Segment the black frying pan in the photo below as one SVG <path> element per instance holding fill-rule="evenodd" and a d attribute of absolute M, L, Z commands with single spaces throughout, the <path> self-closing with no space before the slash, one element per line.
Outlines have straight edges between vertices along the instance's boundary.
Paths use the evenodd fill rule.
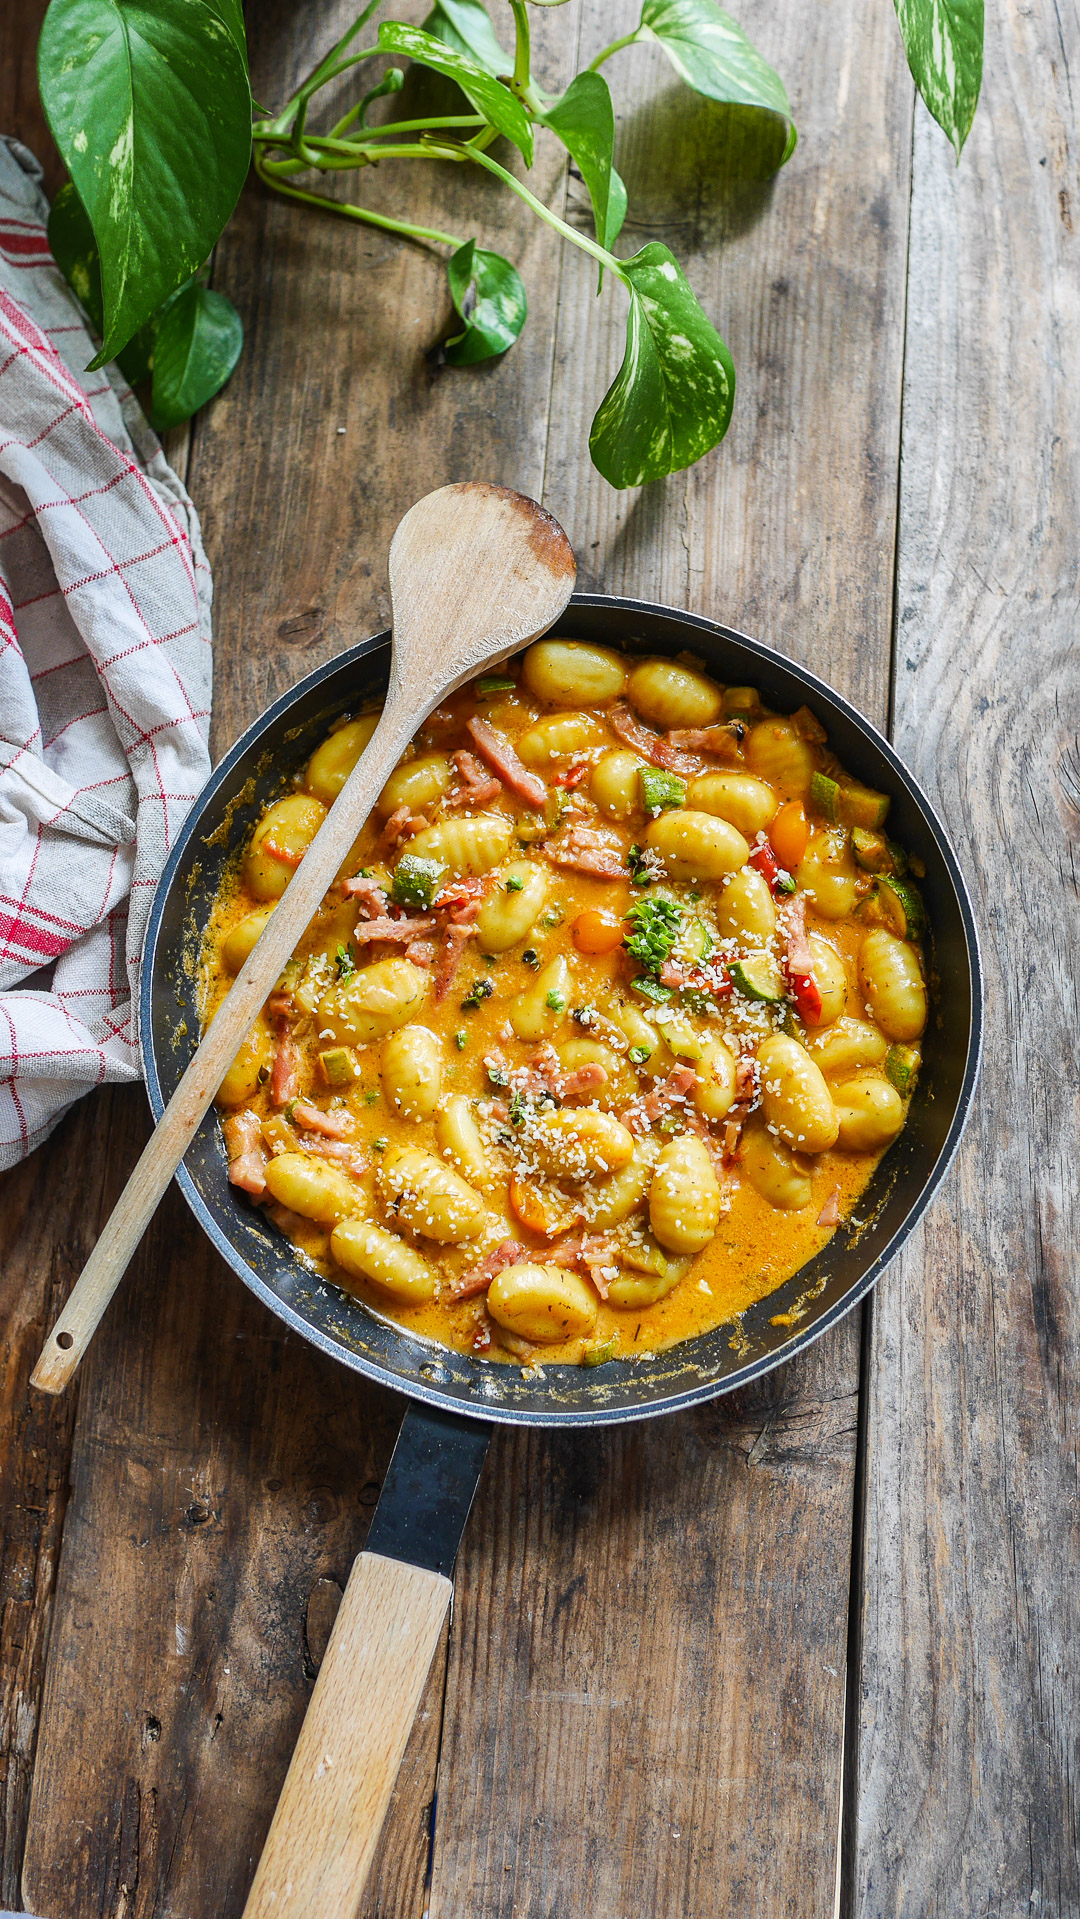
<path fill-rule="evenodd" d="M 218 1251 L 273 1312 L 320 1349 L 412 1401 L 358 1568 L 373 1554 L 448 1579 L 494 1421 L 554 1426 L 599 1424 L 670 1413 L 739 1386 L 798 1352 L 862 1299 L 920 1219 L 955 1153 L 974 1092 L 982 1031 L 980 962 L 971 902 L 954 853 L 930 803 L 882 736 L 812 674 L 747 637 L 697 616 L 632 601 L 579 593 L 552 632 L 654 654 L 694 651 L 722 683 L 756 684 L 768 706 L 785 713 L 807 703 L 827 728 L 831 746 L 855 777 L 891 795 L 890 832 L 925 864 L 924 896 L 932 932 L 933 999 L 921 1076 L 905 1130 L 880 1163 L 859 1211 L 870 1222 L 855 1236 L 840 1234 L 800 1272 L 744 1315 L 737 1351 L 721 1327 L 664 1353 L 593 1368 L 546 1365 L 542 1379 L 420 1342 L 304 1268 L 281 1237 L 228 1186 L 220 1127 L 208 1113 L 177 1176 L 186 1199 Z M 199 1025 L 194 957 L 224 872 L 265 807 L 310 754 L 333 720 L 385 688 L 390 638 L 384 633 L 358 645 L 305 678 L 252 725 L 221 762 L 188 819 L 157 889 L 147 931 L 140 1005 L 142 1051 L 151 1105 L 159 1118 L 197 1044 Z M 267 1858 L 277 1845 L 277 1868 L 291 1874 L 285 1803 L 331 1660 L 328 1654 L 246 1916 L 273 1912 L 276 1919 L 337 1919 L 370 1857 L 352 1844 L 370 1809 L 357 1805 L 340 1831 L 327 1813 L 327 1855 L 290 1905 Z M 771 1323 L 823 1280 L 793 1329 Z M 379 1768 L 368 1750 L 361 1758 L 360 1799 Z M 301 1814 L 312 1831 L 313 1807 L 305 1802 Z"/>

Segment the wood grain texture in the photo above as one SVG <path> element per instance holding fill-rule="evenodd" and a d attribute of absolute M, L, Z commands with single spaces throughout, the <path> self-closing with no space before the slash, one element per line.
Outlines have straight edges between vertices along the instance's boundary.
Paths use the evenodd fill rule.
<path fill-rule="evenodd" d="M 835 1887 L 858 1373 L 858 1323 L 852 1319 L 751 1393 L 631 1432 L 496 1438 L 479 1514 L 459 1561 L 433 1867 L 431 1919 L 547 1919 L 578 1911 L 599 1919 L 708 1919 L 724 1911 L 806 1918 L 832 1912 Z M 544 497 L 577 542 L 581 585 L 687 605 L 748 629 L 812 664 L 883 722 L 888 709 L 911 90 L 891 15 L 848 4 L 821 9 L 751 7 L 740 15 L 792 88 L 801 146 L 775 184 L 725 181 L 724 168 L 750 164 L 730 119 L 681 90 L 661 57 L 638 48 L 607 67 L 619 111 L 617 161 L 631 192 L 624 250 L 666 239 L 733 348 L 741 386 L 725 444 L 692 472 L 638 493 L 613 494 L 582 459 L 581 435 L 622 355 L 625 304 L 615 288 L 596 301 L 592 264 L 563 250 Z M 634 0 L 584 8 L 578 64 L 638 18 Z M 571 183 L 573 217 L 587 216 Z"/>
<path fill-rule="evenodd" d="M 451 1581 L 439 1573 L 364 1551 L 353 1565 L 244 1910 L 244 1919 L 337 1919 L 355 1912 L 364 1887 L 452 1593 Z"/>
<path fill-rule="evenodd" d="M 213 1017 L 119 1197 L 43 1347 L 30 1379 L 34 1389 L 62 1393 L 74 1375 L 149 1223 L 255 1019 L 345 861 L 361 827 L 416 728 L 443 696 L 477 672 L 545 633 L 565 609 L 576 578 L 573 552 L 561 528 L 535 503 L 510 489 L 475 483 L 435 489 L 407 511 L 393 537 L 389 558 L 394 644 L 386 701 L 377 729 L 303 856 L 303 861 Z"/>
<path fill-rule="evenodd" d="M 430 364 L 427 353 L 447 333 L 452 314 L 441 252 L 286 203 L 250 184 L 215 258 L 215 284 L 236 302 L 245 323 L 247 350 L 223 395 L 197 423 L 190 484 L 199 506 L 215 577 L 216 666 L 214 739 L 220 752 L 243 724 L 305 672 L 388 622 L 386 554 L 395 525 L 417 497 L 446 482 L 486 478 L 540 498 L 555 317 L 554 236 L 491 177 L 447 164 L 372 168 L 339 188 L 386 212 L 479 240 L 514 259 L 527 285 L 531 312 L 520 347 L 500 360 L 465 372 Z M 262 0 L 249 21 L 256 97 L 281 101 L 356 13 L 348 0 Z M 533 18 L 538 67 L 553 92 L 571 77 L 570 7 Z M 554 138 L 542 135 L 531 180 L 544 197 L 555 190 L 563 163 Z M 417 0 L 394 11 L 418 21 L 428 9 Z"/>
<path fill-rule="evenodd" d="M 395 1435 L 399 1402 L 374 1390 L 361 1395 L 353 1378 L 284 1333 L 212 1255 L 175 1192 L 152 1225 L 123 1296 L 127 1311 L 108 1318 L 80 1380 L 78 1427 L 24 1873 L 25 1904 L 53 1919 L 169 1912 L 240 1913 L 315 1674 L 305 1626 L 310 1601 L 330 1580 L 342 1587 L 366 1529 Z M 409 1809 L 413 1835 L 398 1834 L 401 1861 L 409 1854 L 421 1885 L 426 1864 L 426 1834 Z M 136 1112 L 111 1144 L 119 1166 L 128 1163 L 144 1124 Z"/>
<path fill-rule="evenodd" d="M 994 8 L 983 99 L 959 170 L 920 115 L 916 142 L 898 576 L 897 739 L 950 825 L 973 886 L 987 973 L 988 1033 L 981 1089 L 959 1165 L 897 1273 L 875 1298 L 868 1417 L 867 1509 L 851 1907 L 860 1916 L 1074 1915 L 1080 1908 L 1076 1748 L 1080 1693 L 1076 1656 L 1078 1527 L 1075 1384 L 1080 1366 L 1080 1310 L 1076 1285 L 1078 856 L 1080 813 L 1077 527 L 1080 522 L 1080 409 L 1074 367 L 1080 292 L 1075 94 L 1080 68 L 1078 7 L 1037 0 L 1022 8 Z"/>
<path fill-rule="evenodd" d="M 68 1117 L 45 1149 L 0 1180 L 3 1215 L 3 1256 L 0 1262 L 0 1625 L 0 1899 L 8 1908 L 20 1905 L 19 1884 L 60 1547 L 66 1505 L 75 1402 L 59 1410 L 27 1392 L 32 1351 L 96 1231 L 98 1203 L 107 1164 L 110 1102 L 102 1101 L 93 1113 L 85 1103 Z"/>

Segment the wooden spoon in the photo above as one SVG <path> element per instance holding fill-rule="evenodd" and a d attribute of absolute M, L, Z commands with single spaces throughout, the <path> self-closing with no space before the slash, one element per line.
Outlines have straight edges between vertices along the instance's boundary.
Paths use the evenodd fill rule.
<path fill-rule="evenodd" d="M 387 696 L 378 728 L 340 793 L 193 1057 L 130 1178 L 38 1359 L 30 1382 L 47 1393 L 61 1393 L 72 1376 L 151 1218 L 241 1044 L 351 848 L 378 794 L 416 729 L 442 699 L 486 666 L 496 664 L 546 631 L 562 613 L 573 589 L 577 570 L 570 543 L 559 524 L 535 502 L 509 489 L 472 481 L 440 488 L 415 504 L 397 527 L 388 556 L 394 644 Z"/>

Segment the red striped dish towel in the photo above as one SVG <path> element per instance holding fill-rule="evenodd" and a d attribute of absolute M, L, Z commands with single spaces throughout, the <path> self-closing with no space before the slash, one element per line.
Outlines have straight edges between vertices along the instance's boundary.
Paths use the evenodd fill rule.
<path fill-rule="evenodd" d="M 209 772 L 207 737 L 211 692 L 211 582 L 193 506 L 117 370 L 84 373 L 97 345 L 48 251 L 39 170 L 31 155 L 13 141 L 0 141 L 0 1167 L 12 1164 L 44 1140 L 72 1101 L 102 1082 L 139 1078 L 136 1024 L 140 951 L 153 890 L 181 822 Z"/>

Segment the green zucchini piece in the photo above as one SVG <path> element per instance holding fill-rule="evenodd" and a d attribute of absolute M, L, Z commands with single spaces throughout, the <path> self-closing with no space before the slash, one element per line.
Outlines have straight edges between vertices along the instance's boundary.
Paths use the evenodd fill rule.
<path fill-rule="evenodd" d="M 734 963 L 729 969 L 729 976 L 735 989 L 751 1001 L 770 1004 L 779 1004 L 785 997 L 784 982 L 776 964 L 767 954 L 756 954 Z"/>
<path fill-rule="evenodd" d="M 921 939 L 926 927 L 926 915 L 921 897 L 913 885 L 894 876 L 880 875 L 876 881 L 874 891 L 881 916 L 888 928 L 902 938 Z"/>
<path fill-rule="evenodd" d="M 350 1085 L 360 1077 L 360 1067 L 353 1050 L 347 1047 L 339 1047 L 326 1050 L 319 1053 L 318 1057 L 323 1076 L 328 1086 L 337 1089 Z"/>
<path fill-rule="evenodd" d="M 857 864 L 866 871 L 877 874 L 891 874 L 897 870 L 893 848 L 883 834 L 856 826 L 851 835 L 852 850 Z"/>
<path fill-rule="evenodd" d="M 587 1367 L 598 1367 L 613 1358 L 618 1337 L 613 1333 L 606 1341 L 592 1343 L 585 1346 L 582 1353 L 582 1363 Z"/>
<path fill-rule="evenodd" d="M 921 1064 L 921 1053 L 919 1047 L 896 1043 L 891 1046 L 885 1060 L 885 1072 L 887 1078 L 901 1097 L 908 1098 L 913 1092 Z"/>
<path fill-rule="evenodd" d="M 755 718 L 761 713 L 761 698 L 756 688 L 744 686 L 730 686 L 725 691 L 723 697 L 723 711 L 726 717 Z"/>
<path fill-rule="evenodd" d="M 686 783 L 673 773 L 658 768 L 642 766 L 639 772 L 639 783 L 641 804 L 645 811 L 654 815 L 665 809 L 683 807 L 686 795 Z"/>
<path fill-rule="evenodd" d="M 839 824 L 841 817 L 840 807 L 841 791 L 838 781 L 820 772 L 814 772 L 811 777 L 810 788 L 810 800 L 813 807 L 831 824 Z"/>
<path fill-rule="evenodd" d="M 857 827 L 875 831 L 883 827 L 889 810 L 890 802 L 889 796 L 852 781 L 845 781 L 838 784 L 838 818 L 841 823 L 853 828 Z"/>

